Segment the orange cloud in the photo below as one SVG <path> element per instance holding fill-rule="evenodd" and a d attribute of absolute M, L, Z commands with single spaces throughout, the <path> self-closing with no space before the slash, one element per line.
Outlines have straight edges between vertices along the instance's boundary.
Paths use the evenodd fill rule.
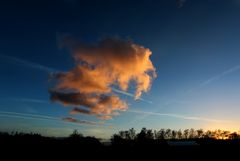
<path fill-rule="evenodd" d="M 79 114 L 83 114 L 92 115 L 92 113 L 88 110 L 75 107 L 76 108 L 73 108 L 70 112 L 71 115 Z"/>
<path fill-rule="evenodd" d="M 127 91 L 130 82 L 135 82 L 136 86 L 135 99 L 140 99 L 142 92 L 146 92 L 150 89 L 152 80 L 156 77 L 155 69 L 150 59 L 151 51 L 147 48 L 136 44 L 132 42 L 114 38 L 109 38 L 101 41 L 97 44 L 92 45 L 88 45 L 80 43 L 71 39 L 67 39 L 64 44 L 71 48 L 73 58 L 76 62 L 76 66 L 71 70 L 67 72 L 62 72 L 55 75 L 54 77 L 57 81 L 56 85 L 50 92 L 52 100 L 61 102 L 65 105 L 75 106 L 82 106 L 87 107 L 87 111 L 79 107 L 71 111 L 72 114 L 80 113 L 96 115 L 98 117 L 102 119 L 109 119 L 118 114 L 118 111 L 123 111 L 128 108 L 127 103 L 112 93 L 112 87 L 115 86 L 119 87 L 122 91 Z"/>
<path fill-rule="evenodd" d="M 83 120 L 79 120 L 69 117 L 64 118 L 62 119 L 63 121 L 75 123 L 82 124 L 96 125 L 99 125 L 99 123 L 89 121 Z"/>
<path fill-rule="evenodd" d="M 103 119 L 107 119 L 105 118 L 111 119 L 113 115 L 117 115 L 119 113 L 115 112 L 120 110 L 123 111 L 127 109 L 127 103 L 123 101 L 118 97 L 114 95 L 110 95 L 110 96 L 102 94 L 92 94 L 72 93 L 67 93 L 59 92 L 53 91 L 55 92 L 50 92 L 52 101 L 57 101 L 61 103 L 66 106 L 83 106 L 87 109 L 83 109 L 79 107 L 77 107 L 73 108 L 70 112 L 70 114 L 84 114 L 95 115 L 100 118 Z"/>

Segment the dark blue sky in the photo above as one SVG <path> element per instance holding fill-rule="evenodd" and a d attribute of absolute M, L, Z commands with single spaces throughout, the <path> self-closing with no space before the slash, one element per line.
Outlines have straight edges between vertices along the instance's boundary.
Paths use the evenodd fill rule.
<path fill-rule="evenodd" d="M 238 116 L 239 112 L 240 80 L 239 72 L 240 58 L 240 20 L 240 0 L 187 0 L 182 7 L 176 7 L 176 0 L 161 0 L 157 1 L 149 0 L 130 1 L 126 0 L 99 1 L 89 0 L 83 1 L 79 0 L 40 1 L 0 1 L 0 90 L 0 111 L 11 112 L 11 114 L 1 113 L 0 118 L 0 129 L 10 131 L 16 129 L 24 131 L 37 131 L 47 135 L 67 135 L 72 129 L 77 128 L 84 133 L 103 137 L 108 136 L 114 131 L 134 127 L 138 129 L 144 126 L 151 128 L 203 128 L 217 128 L 238 129 L 239 120 Z M 154 103 L 150 104 L 143 101 L 134 101 L 133 98 L 121 95 L 130 102 L 130 110 L 122 113 L 112 120 L 105 122 L 113 126 L 110 130 L 107 126 L 96 126 L 69 124 L 58 121 L 38 119 L 21 118 L 12 113 L 31 114 L 60 118 L 69 115 L 67 107 L 63 107 L 59 104 L 49 102 L 48 89 L 50 85 L 47 68 L 42 69 L 39 65 L 57 70 L 66 71 L 73 67 L 74 63 L 67 50 L 59 48 L 59 38 L 63 35 L 71 35 L 85 42 L 95 42 L 104 37 L 118 36 L 122 38 L 130 38 L 136 43 L 148 48 L 153 52 L 151 58 L 159 76 L 153 82 L 151 91 L 141 97 Z M 95 121 L 99 121 L 91 116 L 77 116 L 81 119 Z"/>

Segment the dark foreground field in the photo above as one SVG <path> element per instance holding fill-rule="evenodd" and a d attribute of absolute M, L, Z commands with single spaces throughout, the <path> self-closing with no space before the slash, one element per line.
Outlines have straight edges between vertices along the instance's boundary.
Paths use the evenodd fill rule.
<path fill-rule="evenodd" d="M 240 150 L 240 143 L 239 139 L 233 140 L 199 139 L 177 140 L 147 140 L 149 139 L 135 141 L 123 140 L 115 143 L 113 139 L 111 143 L 103 143 L 94 137 L 72 136 L 65 138 L 56 138 L 46 137 L 36 134 L 19 134 L 11 135 L 2 133 L 0 137 L 1 154 L 5 155 L 9 158 L 14 157 L 19 157 L 28 158 L 34 156 L 33 159 L 40 158 L 53 157 L 55 158 L 68 157 L 68 159 L 77 158 L 74 160 L 80 160 L 95 159 L 99 160 L 106 159 L 114 160 L 118 159 L 125 160 L 131 158 L 139 158 L 148 160 L 154 158 L 158 158 L 158 160 L 174 159 L 181 160 L 199 160 L 197 159 L 205 160 L 214 159 L 212 160 L 227 158 L 227 160 L 234 159 L 239 156 Z"/>

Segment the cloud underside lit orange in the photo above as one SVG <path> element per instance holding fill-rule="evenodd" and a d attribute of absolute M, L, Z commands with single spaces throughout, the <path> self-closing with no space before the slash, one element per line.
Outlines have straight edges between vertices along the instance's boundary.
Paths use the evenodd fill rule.
<path fill-rule="evenodd" d="M 54 75 L 53 77 L 56 82 L 55 86 L 50 90 L 51 100 L 60 102 L 65 105 L 74 107 L 71 112 L 71 114 L 79 114 L 77 113 L 94 115 L 102 119 L 111 119 L 114 115 L 118 115 L 118 111 L 123 111 L 128 109 L 128 104 L 117 95 L 112 92 L 112 87 L 117 87 L 123 91 L 127 91 L 130 83 L 136 85 L 135 96 L 135 100 L 141 97 L 142 92 L 146 92 L 150 89 L 152 80 L 156 77 L 155 69 L 150 59 L 151 51 L 147 48 L 136 44 L 130 41 L 114 38 L 102 39 L 98 44 L 92 45 L 88 45 L 80 43 L 71 39 L 65 39 L 64 44 L 70 47 L 74 59 L 77 65 L 71 70 L 67 72 L 61 72 Z"/>

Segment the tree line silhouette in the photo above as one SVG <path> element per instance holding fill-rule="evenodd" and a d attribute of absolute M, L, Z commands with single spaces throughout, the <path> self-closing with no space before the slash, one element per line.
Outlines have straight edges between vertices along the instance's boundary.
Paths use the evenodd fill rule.
<path fill-rule="evenodd" d="M 71 134 L 67 137 L 51 137 L 41 136 L 40 134 L 34 133 L 13 132 L 9 133 L 5 132 L 0 132 L 0 144 L 7 145 L 54 145 L 52 146 L 59 145 L 69 145 L 73 146 L 77 145 L 84 146 L 93 146 L 95 147 L 102 146 L 100 140 L 94 137 L 86 136 L 87 137 L 84 136 L 76 130 L 74 130 L 72 134 Z"/>
<path fill-rule="evenodd" d="M 119 138 L 127 140 L 131 140 L 143 138 L 149 139 L 162 140 L 164 139 L 169 140 L 173 140 L 186 139 L 184 140 L 191 139 L 210 139 L 208 138 L 215 139 L 239 139 L 240 137 L 240 135 L 236 132 L 232 132 L 224 130 L 220 130 L 220 129 L 212 131 L 210 130 L 205 131 L 202 129 L 194 130 L 196 129 L 190 128 L 192 129 L 188 129 L 180 130 L 182 129 L 177 130 L 165 129 L 155 130 L 153 131 L 152 129 L 142 128 L 140 132 L 138 133 L 137 134 L 134 128 L 132 128 L 126 131 L 119 131 L 119 133 L 113 135 L 112 138 L 112 139 L 117 138 Z"/>
<path fill-rule="evenodd" d="M 205 131 L 202 129 L 198 129 L 196 130 L 192 128 L 191 129 L 177 130 L 165 129 L 155 130 L 143 128 L 137 134 L 136 129 L 132 128 L 124 131 L 120 131 L 117 133 L 112 135 L 109 143 L 112 144 L 107 144 L 100 139 L 93 137 L 88 136 L 84 136 L 75 129 L 72 134 L 67 137 L 58 138 L 56 137 L 46 137 L 39 134 L 33 133 L 27 133 L 11 132 L 13 133 L 0 132 L 0 144 L 50 144 L 69 145 L 96 146 L 101 147 L 105 145 L 116 146 L 121 146 L 125 145 L 129 146 L 148 145 L 146 144 L 152 145 L 167 146 L 169 141 L 176 141 L 174 142 L 183 141 L 196 141 L 200 145 L 224 143 L 225 144 L 236 144 L 240 145 L 240 134 L 236 132 L 232 132 L 224 130 L 215 130 L 213 131 L 209 130 Z"/>
<path fill-rule="evenodd" d="M 221 143 L 228 144 L 239 143 L 240 139 L 240 134 L 236 132 L 232 132 L 224 130 L 219 130 L 221 129 L 211 131 L 211 130 L 204 131 L 203 129 L 198 129 L 196 130 L 192 128 L 191 129 L 177 130 L 165 129 L 155 130 L 144 128 L 142 128 L 140 132 L 136 133 L 135 129 L 131 127 L 131 129 L 124 131 L 120 131 L 116 134 L 114 134 L 111 138 L 112 145 L 139 145 L 144 144 L 144 145 L 148 144 L 157 145 L 166 145 L 168 140 L 169 141 L 195 141 L 201 145 L 205 144 L 217 144 Z"/>

